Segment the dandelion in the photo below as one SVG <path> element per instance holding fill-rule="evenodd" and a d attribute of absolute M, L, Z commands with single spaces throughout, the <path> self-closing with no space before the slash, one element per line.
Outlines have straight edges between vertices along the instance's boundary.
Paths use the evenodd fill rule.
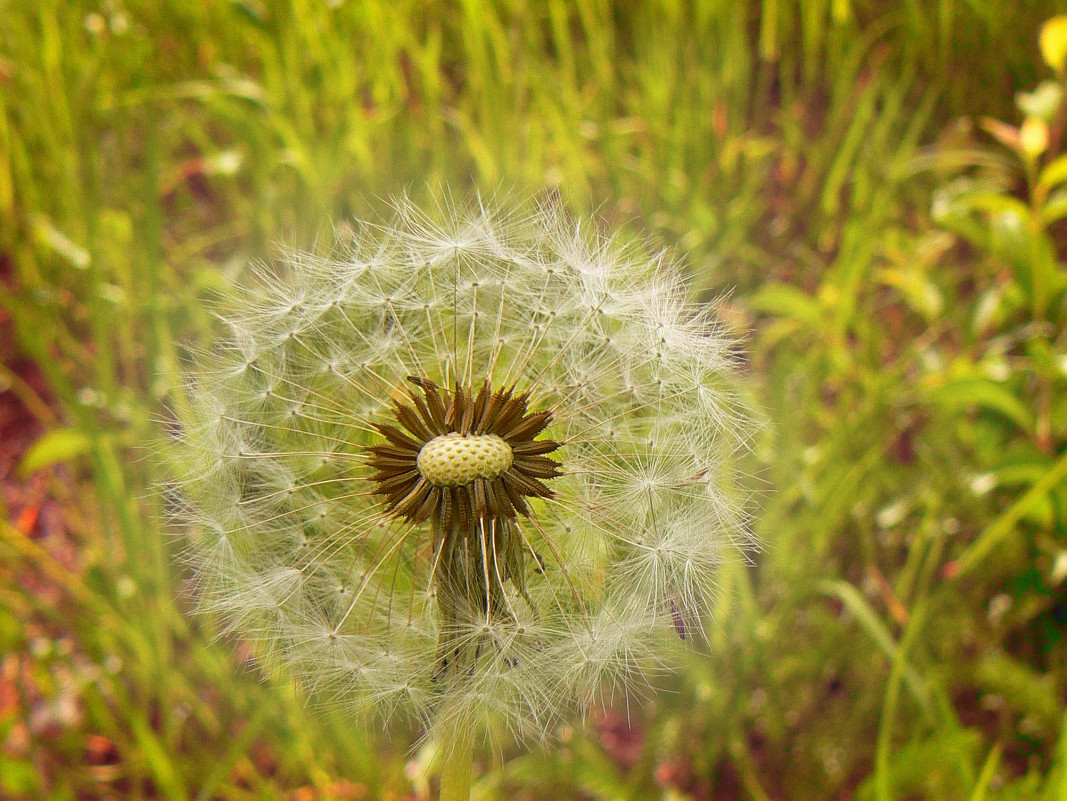
<path fill-rule="evenodd" d="M 714 591 L 718 565 L 743 549 L 742 518 L 729 490 L 731 460 L 742 439 L 730 347 L 705 310 L 686 303 L 681 276 L 668 262 L 601 236 L 547 206 L 525 216 L 482 207 L 466 216 L 447 208 L 443 225 L 401 203 L 394 225 L 365 228 L 349 254 L 329 261 L 296 254 L 224 305 L 225 342 L 194 369 L 178 445 L 181 502 L 194 531 L 190 551 L 200 605 L 257 648 L 260 658 L 295 675 L 311 694 L 384 716 L 411 715 L 442 743 L 458 743 L 449 786 L 469 780 L 471 733 L 508 729 L 518 736 L 542 736 L 564 716 L 591 703 L 603 689 L 624 686 L 658 660 L 664 641 L 699 633 Z"/>

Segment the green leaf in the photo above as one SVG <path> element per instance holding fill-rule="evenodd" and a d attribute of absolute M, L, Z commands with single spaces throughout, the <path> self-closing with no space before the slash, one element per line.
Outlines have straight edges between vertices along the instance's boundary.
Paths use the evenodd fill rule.
<path fill-rule="evenodd" d="M 886 284 L 897 289 L 911 308 L 928 320 L 932 320 L 943 314 L 944 300 L 939 288 L 922 269 L 904 269 L 888 268 L 879 272 L 878 278 Z"/>
<path fill-rule="evenodd" d="M 1041 52 L 1046 64 L 1058 73 L 1063 73 L 1067 56 L 1067 16 L 1061 15 L 1052 18 L 1044 24 L 1040 32 L 1039 41 Z"/>
<path fill-rule="evenodd" d="M 888 628 L 856 587 L 844 580 L 828 580 L 819 583 L 818 588 L 823 593 L 835 597 L 849 610 L 860 626 L 891 663 L 898 658 L 898 645 L 894 640 Z M 933 705 L 926 685 L 919 674 L 906 660 L 902 665 L 903 679 L 914 699 L 926 714 L 932 715 Z"/>
<path fill-rule="evenodd" d="M 1015 395 L 1006 387 L 989 379 L 978 377 L 968 377 L 948 381 L 944 384 L 931 390 L 930 395 L 932 401 L 945 408 L 954 410 L 974 405 L 996 412 L 1008 418 L 1025 431 L 1032 430 L 1033 418 L 1031 410 Z"/>
<path fill-rule="evenodd" d="M 1067 477 L 1067 452 L 1049 468 L 1048 472 L 984 530 L 958 559 L 956 575 L 961 576 L 967 573 L 980 564 L 999 547 L 1002 542 L 1013 533 L 1018 522 L 1025 517 L 1033 506 L 1038 503 L 1063 480 Z"/>
<path fill-rule="evenodd" d="M 20 476 L 25 477 L 45 467 L 75 458 L 87 452 L 91 444 L 89 436 L 79 429 L 57 429 L 45 433 L 32 444 L 20 462 L 17 472 Z"/>
<path fill-rule="evenodd" d="M 956 211 L 983 211 L 995 215 L 1011 214 L 1024 221 L 1029 220 L 1031 215 L 1029 207 L 1019 199 L 1005 193 L 984 191 L 980 191 L 961 195 L 951 200 Z"/>
<path fill-rule="evenodd" d="M 1055 681 L 1051 675 L 1038 673 L 1029 666 L 1004 654 L 992 652 L 978 663 L 975 676 L 977 687 L 1001 696 L 1016 710 L 1032 717 L 1050 731 L 1058 730 L 1062 712 Z"/>
<path fill-rule="evenodd" d="M 264 10 L 259 3 L 246 2 L 243 0 L 231 0 L 231 5 L 239 14 L 244 20 L 251 23 L 256 27 L 262 30 L 268 30 L 268 26 L 264 18 L 265 16 Z"/>
<path fill-rule="evenodd" d="M 1016 274 L 1020 282 L 1028 291 L 1034 316 L 1039 318 L 1044 315 L 1050 303 L 1063 284 L 1063 277 L 1060 273 L 1054 245 L 1051 239 L 1043 230 L 1028 230 L 1025 237 L 1029 253 L 1015 261 Z"/>
<path fill-rule="evenodd" d="M 1051 774 L 1049 775 L 1047 788 L 1049 797 L 1062 800 L 1067 799 L 1067 714 L 1061 721 L 1060 737 L 1056 749 L 1057 753 Z"/>
<path fill-rule="evenodd" d="M 995 775 L 1000 762 L 1001 753 L 1002 749 L 999 743 L 991 749 L 973 789 L 969 801 L 985 801 L 987 791 Z"/>
<path fill-rule="evenodd" d="M 959 766 L 972 764 L 982 745 L 982 737 L 978 730 L 971 728 L 944 728 L 933 731 L 928 737 L 916 736 L 901 744 L 899 752 L 895 754 L 882 766 L 883 774 L 870 776 L 860 788 L 856 796 L 859 801 L 872 801 L 887 797 L 891 799 L 920 798 L 962 798 L 962 793 L 969 789 L 966 774 Z M 884 783 L 879 794 L 879 779 Z"/>
<path fill-rule="evenodd" d="M 75 242 L 63 232 L 56 227 L 49 218 L 42 214 L 31 215 L 30 223 L 34 235 L 42 244 L 61 256 L 77 269 L 83 270 L 89 267 L 91 259 L 89 252 Z"/>
<path fill-rule="evenodd" d="M 163 796 L 172 801 L 181 801 L 188 798 L 175 764 L 175 756 L 164 744 L 150 726 L 147 720 L 133 715 L 130 720 L 132 734 L 140 756 Z"/>
<path fill-rule="evenodd" d="M 794 320 L 814 329 L 820 329 L 826 321 L 827 312 L 819 302 L 810 295 L 795 287 L 783 284 L 774 283 L 764 286 L 750 298 L 749 305 L 753 310 Z"/>
<path fill-rule="evenodd" d="M 1041 222 L 1043 226 L 1048 226 L 1062 218 L 1067 216 L 1067 190 L 1059 190 L 1052 193 L 1043 205 L 1040 211 L 1041 217 Z"/>
<path fill-rule="evenodd" d="M 1051 161 L 1041 172 L 1038 179 L 1038 186 L 1048 190 L 1067 180 L 1067 155 L 1061 155 Z"/>
<path fill-rule="evenodd" d="M 11 793 L 11 797 L 39 797 L 41 778 L 40 772 L 30 759 L 26 757 L 21 758 L 4 756 L 0 756 L 0 790 Z"/>

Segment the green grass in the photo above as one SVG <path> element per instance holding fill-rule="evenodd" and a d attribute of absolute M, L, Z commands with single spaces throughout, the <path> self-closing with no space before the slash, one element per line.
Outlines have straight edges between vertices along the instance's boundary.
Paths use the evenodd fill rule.
<path fill-rule="evenodd" d="M 212 293 L 280 245 L 327 249 L 334 230 L 405 190 L 420 198 L 439 188 L 557 192 L 570 208 L 654 237 L 686 257 L 696 297 L 729 296 L 721 316 L 747 338 L 753 401 L 767 418 L 749 463 L 762 551 L 751 565 L 726 565 L 710 641 L 630 719 L 640 747 L 630 753 L 618 726 L 627 708 L 566 733 L 558 749 L 482 757 L 475 796 L 529 798 L 1067 798 L 1064 560 L 1067 556 L 1067 360 L 1057 187 L 1047 192 L 1012 152 L 956 119 L 989 116 L 1018 124 L 1013 95 L 1052 77 L 1036 46 L 1040 24 L 1067 3 L 999 0 L 609 3 L 605 0 L 393 3 L 0 0 L 0 295 L 20 350 L 43 370 L 49 392 L 38 392 L 13 365 L 0 378 L 52 434 L 35 456 L 64 463 L 25 480 L 62 509 L 63 537 L 5 523 L 0 542 L 0 689 L 0 778 L 0 798 L 399 798 L 424 790 L 426 755 L 408 755 L 409 732 L 365 733 L 339 709 L 316 714 L 280 677 L 263 678 L 229 643 L 211 643 L 210 623 L 183 615 L 178 540 L 161 527 L 150 452 L 164 405 L 181 403 L 180 365 L 188 349 L 210 345 Z"/>

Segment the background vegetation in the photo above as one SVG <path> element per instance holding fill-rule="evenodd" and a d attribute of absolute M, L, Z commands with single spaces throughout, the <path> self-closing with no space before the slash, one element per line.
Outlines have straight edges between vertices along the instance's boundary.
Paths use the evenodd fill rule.
<path fill-rule="evenodd" d="M 183 617 L 175 538 L 162 532 L 145 448 L 161 434 L 155 421 L 178 392 L 185 349 L 210 343 L 209 296 L 280 244 L 322 248 L 355 217 L 382 211 L 387 196 L 450 187 L 557 192 L 568 207 L 655 237 L 686 257 L 696 297 L 728 296 L 719 313 L 746 340 L 754 401 L 767 417 L 750 464 L 763 549 L 755 564 L 727 566 L 710 638 L 645 706 L 616 705 L 563 732 L 559 749 L 482 756 L 475 797 L 526 799 L 1067 799 L 1067 369 L 1063 27 L 1040 28 L 1067 3 L 1005 0 L 659 0 L 616 4 L 603 0 L 391 0 L 0 0 L 0 467 L 6 515 L 0 538 L 0 797 L 14 799 L 393 799 L 430 796 L 429 753 L 409 754 L 407 732 L 365 734 L 338 710 L 313 715 L 285 681 L 261 678 L 238 643 L 211 643 L 211 623 Z"/>

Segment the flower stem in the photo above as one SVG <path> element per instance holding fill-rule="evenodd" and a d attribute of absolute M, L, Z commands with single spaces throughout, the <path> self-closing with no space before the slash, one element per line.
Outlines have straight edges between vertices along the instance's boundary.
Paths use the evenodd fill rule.
<path fill-rule="evenodd" d="M 459 735 L 451 748 L 445 752 L 440 781 L 439 801 L 469 801 L 472 776 L 472 766 L 474 738 L 470 736 Z"/>

